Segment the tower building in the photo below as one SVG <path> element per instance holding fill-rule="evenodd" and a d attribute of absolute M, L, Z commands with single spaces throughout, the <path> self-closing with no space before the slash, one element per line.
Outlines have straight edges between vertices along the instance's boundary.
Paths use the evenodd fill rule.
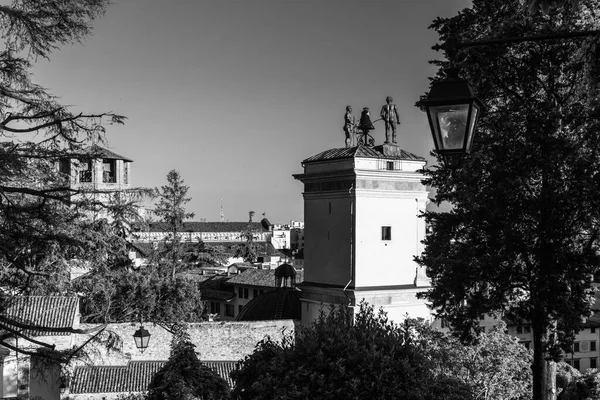
<path fill-rule="evenodd" d="M 414 317 L 431 318 L 424 301 L 416 298 L 416 294 L 430 285 L 424 271 L 412 259 L 423 251 L 421 242 L 425 234 L 425 221 L 417 216 L 425 210 L 428 194 L 422 182 L 423 175 L 420 171 L 426 164 L 425 159 L 403 150 L 393 143 L 372 147 L 361 145 L 354 147 L 327 150 L 302 161 L 304 172 L 293 176 L 304 184 L 305 249 L 304 270 L 304 283 L 300 285 L 302 292 L 302 323 L 309 323 L 317 317 L 321 309 L 333 304 L 342 304 L 357 308 L 362 299 L 377 307 L 383 307 L 391 320 L 400 321 L 408 314 Z"/>

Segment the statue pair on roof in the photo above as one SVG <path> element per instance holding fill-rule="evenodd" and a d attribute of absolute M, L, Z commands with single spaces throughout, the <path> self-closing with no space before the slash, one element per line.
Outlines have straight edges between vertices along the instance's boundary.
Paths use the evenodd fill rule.
<path fill-rule="evenodd" d="M 346 137 L 345 141 L 346 147 L 350 147 L 351 143 L 351 134 L 358 133 L 362 136 L 358 139 L 358 144 L 373 145 L 374 141 L 373 137 L 368 133 L 375 129 L 371 120 L 368 106 L 363 109 L 358 126 L 356 125 L 351 106 L 347 106 L 344 118 L 344 125 L 343 129 Z M 397 126 L 400 122 L 399 114 L 391 96 L 386 97 L 386 103 L 382 106 L 380 114 L 381 118 L 385 123 L 385 134 L 386 138 L 385 143 L 390 143 L 390 130 L 392 135 L 392 143 L 397 143 L 396 136 Z"/>

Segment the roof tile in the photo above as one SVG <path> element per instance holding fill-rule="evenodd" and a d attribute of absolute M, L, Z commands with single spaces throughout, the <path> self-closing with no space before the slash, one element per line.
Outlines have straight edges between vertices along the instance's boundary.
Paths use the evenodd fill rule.
<path fill-rule="evenodd" d="M 271 288 L 275 287 L 275 270 L 255 269 L 248 269 L 243 272 L 230 278 L 227 282 L 227 284 L 232 285 L 243 285 L 261 287 L 267 287 Z"/>
<path fill-rule="evenodd" d="M 395 156 L 385 155 L 379 150 L 381 146 L 376 146 L 375 148 L 359 145 L 360 146 L 345 148 L 337 148 L 324 151 L 304 160 L 303 163 L 349 158 L 378 158 L 391 159 L 414 160 L 423 161 L 424 158 L 404 150 L 398 150 L 400 154 Z"/>
<path fill-rule="evenodd" d="M 17 296 L 11 298 L 5 309 L 3 316 L 14 321 L 30 325 L 52 328 L 73 328 L 78 308 L 78 301 L 77 297 L 48 296 Z M 48 332 L 42 330 L 38 331 L 28 331 L 28 334 L 34 336 L 63 336 L 69 334 L 65 332 Z"/>
<path fill-rule="evenodd" d="M 75 368 L 70 393 L 74 394 L 101 393 L 139 392 L 146 391 L 154 374 L 162 368 L 166 361 L 130 361 L 126 366 L 79 366 Z M 238 361 L 202 361 L 203 364 L 218 373 L 232 388 L 233 382 L 229 375 L 234 369 Z"/>

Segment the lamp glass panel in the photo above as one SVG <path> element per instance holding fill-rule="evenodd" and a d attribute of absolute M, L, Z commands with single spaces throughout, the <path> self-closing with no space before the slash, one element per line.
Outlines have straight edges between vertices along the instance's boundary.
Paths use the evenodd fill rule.
<path fill-rule="evenodd" d="M 467 121 L 469 109 L 469 104 L 456 104 L 458 105 L 440 106 L 430 106 L 430 114 L 435 117 L 435 121 L 437 126 L 434 133 L 437 137 L 436 141 L 439 145 L 438 150 L 461 150 L 465 142 L 465 137 L 467 126 Z"/>
<path fill-rule="evenodd" d="M 467 154 L 469 154 L 472 148 L 472 146 L 475 130 L 477 119 L 479 115 L 479 107 L 475 102 L 472 106 L 472 110 L 469 123 L 468 137 L 468 141 L 467 146 L 465 150 Z"/>
<path fill-rule="evenodd" d="M 137 349 L 142 348 L 142 337 L 140 336 L 134 335 L 134 338 Z"/>
<path fill-rule="evenodd" d="M 428 117 L 432 135 L 434 140 L 434 143 L 436 150 L 442 149 L 440 128 L 438 122 L 436 112 L 436 107 L 427 107 Z"/>
<path fill-rule="evenodd" d="M 141 339 L 142 344 L 142 348 L 147 348 L 149 343 L 150 337 L 149 333 L 148 335 L 143 336 Z"/>

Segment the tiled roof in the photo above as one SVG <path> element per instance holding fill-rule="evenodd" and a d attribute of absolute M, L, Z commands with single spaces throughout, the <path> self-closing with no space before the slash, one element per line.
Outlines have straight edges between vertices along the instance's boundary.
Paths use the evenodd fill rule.
<path fill-rule="evenodd" d="M 78 301 L 77 297 L 48 296 L 19 296 L 12 298 L 6 306 L 3 316 L 20 323 L 37 326 L 42 326 L 48 328 L 73 328 L 75 317 L 78 310 Z M 35 336 L 59 336 L 68 335 L 68 333 L 62 332 L 49 332 L 42 330 L 37 331 L 27 331 L 27 334 Z M 15 327 L 19 332 L 22 328 Z"/>
<path fill-rule="evenodd" d="M 218 276 L 214 275 L 200 283 L 199 285 L 203 299 L 208 300 L 229 300 L 235 297 L 235 293 L 231 289 L 224 286 L 224 283 L 230 278 L 226 276 Z"/>
<path fill-rule="evenodd" d="M 153 375 L 165 364 L 165 361 L 131 361 L 125 366 L 79 366 L 75 368 L 70 393 L 75 394 L 100 393 L 141 392 L 147 390 Z M 236 361 L 202 361 L 203 364 L 219 374 L 232 388 L 233 382 L 229 375 L 237 363 Z"/>
<path fill-rule="evenodd" d="M 385 155 L 379 150 L 380 146 L 376 146 L 375 148 L 361 145 L 354 147 L 330 149 L 308 158 L 303 161 L 303 163 L 349 158 L 381 158 L 390 159 L 413 160 L 424 161 L 424 158 L 403 150 L 398 150 L 400 154 L 395 156 Z"/>
<path fill-rule="evenodd" d="M 85 154 L 98 158 L 109 159 L 123 160 L 129 162 L 133 162 L 133 160 L 115 153 L 107 149 L 97 145 L 93 145 L 88 147 L 84 150 Z"/>
<path fill-rule="evenodd" d="M 243 272 L 230 278 L 227 282 L 228 285 L 241 285 L 261 287 L 268 287 L 272 288 L 275 287 L 275 279 L 274 270 L 257 269 L 248 269 Z"/>
<path fill-rule="evenodd" d="M 184 222 L 181 230 L 184 232 L 241 232 L 246 230 L 248 226 L 248 222 L 195 222 Z M 169 230 L 166 223 L 159 222 L 149 224 L 149 232 L 166 232 Z M 251 225 L 252 229 L 258 232 L 267 232 L 260 222 L 253 222 Z"/>

